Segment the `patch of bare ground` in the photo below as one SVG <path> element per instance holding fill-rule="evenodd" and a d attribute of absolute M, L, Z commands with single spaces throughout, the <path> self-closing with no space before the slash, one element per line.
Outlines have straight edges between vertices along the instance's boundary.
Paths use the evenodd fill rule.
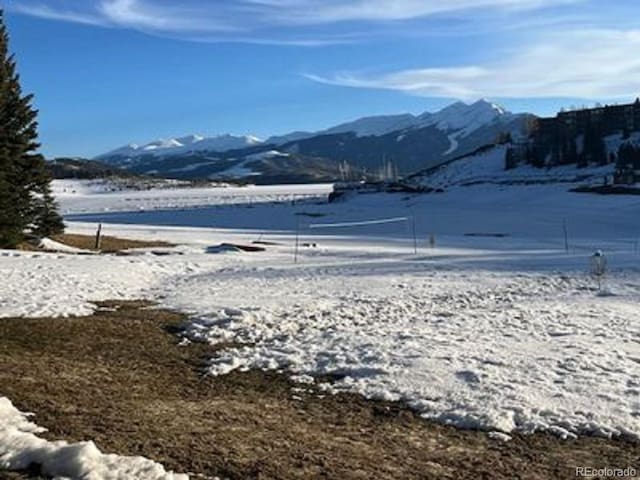
<path fill-rule="evenodd" d="M 175 333 L 185 319 L 179 314 L 152 309 L 140 302 L 102 304 L 102 309 L 91 317 L 63 319 L 0 319 L 0 394 L 9 397 L 20 410 L 36 412 L 36 422 L 49 429 L 47 438 L 74 441 L 93 439 L 104 452 L 146 456 L 175 471 L 234 479 L 538 479 L 542 480 L 575 478 L 575 466 L 640 467 L 640 445 L 628 441 L 591 438 L 563 441 L 549 435 L 517 436 L 510 442 L 495 441 L 482 432 L 465 431 L 425 421 L 400 404 L 370 401 L 356 395 L 320 396 L 318 392 L 291 391 L 293 386 L 284 375 L 254 371 L 215 378 L 201 375 L 205 360 L 213 354 L 213 348 L 199 343 L 180 347 Z M 38 478 L 36 469 L 29 474 L 0 474 L 0 478 Z"/>
<path fill-rule="evenodd" d="M 149 241 L 126 239 L 108 236 L 101 236 L 100 251 L 103 253 L 115 253 L 131 249 L 141 248 L 170 247 L 174 245 L 161 241 Z M 95 237 L 90 235 L 67 234 L 53 236 L 53 240 L 69 246 L 82 249 L 91 250 L 95 248 Z"/>
<path fill-rule="evenodd" d="M 116 237 L 106 236 L 102 236 L 99 249 L 95 249 L 95 236 L 90 235 L 72 234 L 62 234 L 51 237 L 57 242 L 72 247 L 106 254 L 113 253 L 120 253 L 126 250 L 144 248 L 152 248 L 171 247 L 175 245 L 162 241 L 152 241 L 125 239 Z M 42 250 L 37 246 L 37 242 L 25 241 L 18 246 L 18 250 L 33 251 L 37 251 Z"/>

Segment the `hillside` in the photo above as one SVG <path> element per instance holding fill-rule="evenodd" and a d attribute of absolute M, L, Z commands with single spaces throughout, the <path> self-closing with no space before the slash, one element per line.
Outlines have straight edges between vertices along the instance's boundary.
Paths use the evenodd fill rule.
<path fill-rule="evenodd" d="M 56 158 L 47 163 L 50 173 L 54 179 L 93 179 L 114 177 L 127 178 L 136 177 L 135 173 L 129 171 L 116 166 L 107 164 L 97 161 L 78 158 Z"/>
<path fill-rule="evenodd" d="M 524 164 L 512 169 L 505 169 L 508 145 L 497 145 L 488 147 L 468 156 L 463 157 L 441 166 L 420 172 L 410 177 L 410 182 L 414 184 L 432 189 L 445 190 L 450 188 L 480 185 L 529 185 L 563 183 L 570 184 L 601 185 L 612 180 L 615 168 L 614 164 L 602 165 L 596 165 L 584 168 L 579 168 L 575 165 L 565 165 L 547 168 L 537 168 L 533 166 Z"/>

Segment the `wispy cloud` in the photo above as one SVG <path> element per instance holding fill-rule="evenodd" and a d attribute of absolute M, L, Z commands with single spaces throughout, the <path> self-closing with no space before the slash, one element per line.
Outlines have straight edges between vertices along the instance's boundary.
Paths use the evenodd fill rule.
<path fill-rule="evenodd" d="M 7 5 L 8 10 L 21 14 L 52 20 L 83 24 L 88 25 L 105 27 L 110 26 L 109 22 L 105 19 L 93 14 L 81 11 L 62 8 L 58 8 L 39 3 L 36 4 L 12 2 Z"/>
<path fill-rule="evenodd" d="M 263 43 L 315 45 L 344 42 L 347 36 L 352 41 L 370 36 L 389 27 L 389 23 L 414 20 L 447 14 L 470 18 L 488 11 L 517 14 L 523 10 L 535 10 L 559 5 L 584 2 L 589 0 L 321 0 L 227 0 L 221 1 L 199 0 L 183 0 L 179 2 L 164 0 L 85 0 L 81 1 L 59 0 L 5 0 L 7 9 L 19 13 L 54 20 L 110 27 L 134 29 L 151 33 L 202 41 L 241 41 Z M 357 25 L 366 27 L 366 35 L 346 34 Z"/>
<path fill-rule="evenodd" d="M 395 90 L 426 97 L 454 97 L 471 99 L 480 97 L 501 98 L 542 98 L 557 97 L 590 99 L 607 98 L 625 98 L 637 95 L 640 78 L 640 30 L 600 30 L 596 29 L 547 34 L 543 42 L 513 50 L 502 60 L 473 65 L 459 65 L 454 67 L 413 69 L 370 75 L 345 72 L 324 76 L 310 74 L 305 77 L 317 82 L 348 87 Z"/>
<path fill-rule="evenodd" d="M 579 3 L 584 0 L 353 0 L 349 1 L 339 0 L 325 0 L 321 2 L 314 0 L 246 0 L 246 2 L 258 6 L 273 19 L 282 23 L 311 25 L 321 23 L 329 23 L 351 21 L 382 21 L 405 20 L 430 16 L 439 14 L 469 12 L 485 9 L 507 9 L 520 11 L 540 8 L 562 4 Z M 268 11 L 263 7 L 269 7 Z"/>
<path fill-rule="evenodd" d="M 464 61 L 449 57 L 446 64 L 434 57 L 421 68 L 401 69 L 374 74 L 348 70 L 306 76 L 313 81 L 345 87 L 394 90 L 420 96 L 473 98 L 477 97 L 508 98 L 557 97 L 610 98 L 636 95 L 640 78 L 640 30 L 630 22 L 637 10 L 636 0 L 617 0 L 615 12 L 597 0 L 202 0 L 5 0 L 6 9 L 14 12 L 48 19 L 96 26 L 137 30 L 153 35 L 198 42 L 240 42 L 273 45 L 321 46 L 369 41 L 378 38 L 404 38 L 411 42 L 416 37 L 429 35 L 435 43 L 448 41 L 434 37 L 484 35 L 488 38 L 499 38 L 504 48 L 488 52 L 470 43 Z"/>
<path fill-rule="evenodd" d="M 240 29 L 223 18 L 217 18 L 206 9 L 183 2 L 182 7 L 174 4 L 163 4 L 138 0 L 103 0 L 97 4 L 96 10 L 100 17 L 114 25 L 139 29 L 173 32 L 232 32 Z"/>

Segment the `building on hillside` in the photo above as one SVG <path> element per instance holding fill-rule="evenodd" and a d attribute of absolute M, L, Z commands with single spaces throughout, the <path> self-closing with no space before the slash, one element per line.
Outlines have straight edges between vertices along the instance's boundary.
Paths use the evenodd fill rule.
<path fill-rule="evenodd" d="M 590 128 L 594 128 L 606 134 L 611 134 L 620 132 L 640 130 L 640 98 L 638 98 L 635 103 L 623 105 L 610 105 L 589 109 L 560 112 L 556 119 L 562 124 L 567 127 L 570 133 L 577 135 L 585 133 Z"/>
<path fill-rule="evenodd" d="M 609 105 L 586 109 L 563 111 L 550 118 L 539 118 L 531 123 L 529 137 L 532 147 L 526 151 L 529 163 L 539 167 L 569 164 L 577 164 L 581 166 L 612 163 L 616 161 L 616 155 L 607 153 L 604 138 L 611 135 L 620 134 L 624 137 L 628 136 L 631 132 L 640 131 L 640 98 L 633 103 L 621 105 Z"/>
<path fill-rule="evenodd" d="M 539 139 L 575 138 L 591 131 L 595 131 L 604 136 L 619 133 L 635 131 L 640 131 L 640 97 L 633 104 L 599 106 L 595 108 L 566 111 L 562 111 L 555 117 L 537 119 L 532 128 L 532 134 Z"/>

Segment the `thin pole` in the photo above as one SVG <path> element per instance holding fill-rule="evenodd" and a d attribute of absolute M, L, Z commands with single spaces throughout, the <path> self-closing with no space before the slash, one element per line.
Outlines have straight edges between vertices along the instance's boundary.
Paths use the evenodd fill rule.
<path fill-rule="evenodd" d="M 102 226 L 101 222 L 98 226 L 95 239 L 95 250 L 100 250 L 101 246 L 101 239 Z"/>
<path fill-rule="evenodd" d="M 296 235 L 295 244 L 294 259 L 294 263 L 296 263 L 296 265 L 298 260 L 299 242 L 299 241 L 300 219 L 298 217 L 296 220 Z"/>
<path fill-rule="evenodd" d="M 413 238 L 414 250 L 414 254 L 417 255 L 418 251 L 417 244 L 416 225 L 415 216 L 412 216 L 412 222 Z"/>
<path fill-rule="evenodd" d="M 568 255 L 569 251 L 568 232 L 568 231 L 566 219 L 563 219 L 563 227 L 565 243 L 565 250 Z"/>

